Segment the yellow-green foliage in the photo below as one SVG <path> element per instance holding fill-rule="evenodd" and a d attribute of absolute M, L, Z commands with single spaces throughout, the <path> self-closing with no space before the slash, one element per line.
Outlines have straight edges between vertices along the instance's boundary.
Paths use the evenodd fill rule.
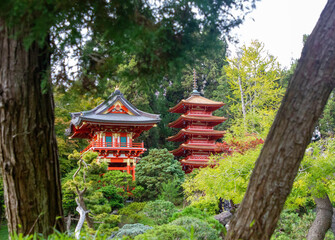
<path fill-rule="evenodd" d="M 220 198 L 231 199 L 236 203 L 241 202 L 247 187 L 248 181 L 255 162 L 260 152 L 260 146 L 255 150 L 250 150 L 243 155 L 239 154 L 234 154 L 233 156 L 229 156 L 220 160 L 220 157 L 216 157 L 219 162 L 219 166 L 212 168 L 202 168 L 196 176 L 187 178 L 183 186 L 188 201 L 195 202 L 202 200 L 216 200 Z"/>
<path fill-rule="evenodd" d="M 205 168 L 200 170 L 195 176 L 187 178 L 183 185 L 184 190 L 188 200 L 195 204 L 200 203 L 205 200 L 212 201 L 220 198 L 230 199 L 237 203 L 241 202 L 245 193 L 254 164 L 260 152 L 260 146 L 259 149 L 247 151 L 244 155 L 236 154 L 219 160 L 219 166 L 212 168 Z M 335 177 L 334 173 L 335 165 L 335 139 L 329 139 L 326 141 L 322 141 L 312 144 L 313 153 L 307 152 L 302 162 L 295 180 L 291 193 L 286 202 L 286 208 L 293 209 L 303 206 L 312 201 L 314 196 L 321 197 L 327 193 L 331 201 L 335 201 Z"/>
<path fill-rule="evenodd" d="M 313 196 L 320 197 L 324 196 L 324 194 L 328 194 L 331 201 L 335 201 L 335 178 L 334 174 L 335 164 L 335 143 L 334 139 L 328 139 L 328 140 L 315 143 L 310 146 L 313 152 L 307 152 L 302 162 L 297 175 L 290 195 L 286 202 L 286 207 L 290 209 L 294 209 L 305 204 L 309 201 L 313 201 Z"/>
<path fill-rule="evenodd" d="M 206 213 L 209 215 L 215 215 L 218 211 L 219 210 L 218 206 L 218 202 L 217 200 L 213 198 L 214 199 L 202 199 L 195 202 L 192 202 L 190 206 L 195 208 L 199 209 L 205 213 Z"/>
<path fill-rule="evenodd" d="M 283 74 L 279 64 L 276 59 L 264 50 L 264 44 L 253 40 L 250 46 L 243 46 L 240 50 L 240 55 L 234 58 L 228 59 L 229 65 L 224 66 L 224 70 L 233 96 L 228 96 L 230 109 L 234 122 L 230 129 L 236 135 L 243 135 L 247 132 L 260 134 L 261 136 L 265 136 L 271 125 L 283 95 L 284 91 L 279 85 L 279 81 Z M 242 112 L 242 96 L 243 96 L 245 111 L 245 116 Z"/>

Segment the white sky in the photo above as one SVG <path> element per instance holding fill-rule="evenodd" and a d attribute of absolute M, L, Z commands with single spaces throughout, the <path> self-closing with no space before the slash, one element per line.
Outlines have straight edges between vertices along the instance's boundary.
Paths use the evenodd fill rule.
<path fill-rule="evenodd" d="M 303 34 L 310 34 L 315 26 L 320 15 L 327 2 L 326 0 L 263 0 L 256 3 L 256 9 L 246 17 L 246 21 L 239 28 L 234 30 L 232 33 L 236 35 L 240 42 L 238 46 L 242 46 L 244 44 L 249 45 L 251 40 L 256 39 L 265 44 L 265 48 L 269 53 L 278 58 L 279 63 L 285 67 L 289 67 L 292 59 L 299 59 L 303 45 Z M 229 45 L 229 49 L 234 56 L 235 50 L 231 42 Z"/>

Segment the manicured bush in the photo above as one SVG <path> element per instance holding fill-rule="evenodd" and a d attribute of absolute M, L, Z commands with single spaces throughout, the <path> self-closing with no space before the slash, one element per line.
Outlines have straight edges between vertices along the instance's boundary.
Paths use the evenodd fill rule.
<path fill-rule="evenodd" d="M 200 209 L 189 206 L 185 208 L 180 212 L 177 212 L 173 214 L 173 215 L 169 220 L 169 222 L 171 222 L 181 217 L 194 217 L 202 220 L 208 223 L 212 228 L 216 229 L 219 233 L 223 233 L 226 232 L 225 227 L 217 220 L 212 216 L 201 210 Z"/>
<path fill-rule="evenodd" d="M 120 209 L 118 213 L 121 215 L 128 215 L 136 213 L 138 213 L 143 210 L 144 207 L 146 206 L 147 202 L 133 202 L 121 209 Z"/>
<path fill-rule="evenodd" d="M 192 207 L 200 209 L 200 210 L 205 212 L 209 215 L 215 215 L 218 211 L 219 210 L 218 203 L 217 201 L 208 199 L 204 199 L 191 203 L 191 205 Z"/>
<path fill-rule="evenodd" d="M 194 231 L 194 238 L 200 240 L 218 240 L 220 239 L 219 234 L 219 232 L 211 227 L 207 222 L 194 217 L 190 217 L 186 216 L 185 217 L 181 217 L 177 219 L 170 223 L 172 225 L 180 226 L 184 228 L 189 232 Z"/>
<path fill-rule="evenodd" d="M 134 202 L 119 210 L 118 214 L 121 215 L 121 224 L 129 224 L 140 223 L 148 225 L 152 225 L 154 224 L 151 219 L 150 219 L 142 212 L 141 212 L 147 203 L 145 202 Z"/>
<path fill-rule="evenodd" d="M 157 226 L 153 229 L 149 230 L 143 234 L 139 235 L 134 238 L 134 240 L 174 240 L 189 239 L 190 237 L 190 233 L 186 231 L 183 227 L 175 225 L 165 224 L 166 225 Z"/>
<path fill-rule="evenodd" d="M 183 198 L 181 190 L 181 187 L 179 179 L 174 178 L 174 179 L 168 181 L 162 184 L 160 195 L 157 197 L 161 200 L 169 201 L 175 204 L 175 205 L 179 205 L 183 202 Z"/>
<path fill-rule="evenodd" d="M 125 236 L 129 236 L 129 237 L 133 238 L 138 235 L 142 234 L 149 230 L 153 228 L 153 227 L 145 225 L 138 223 L 134 224 L 127 224 L 122 227 L 116 234 L 113 239 L 121 239 Z"/>
<path fill-rule="evenodd" d="M 179 186 L 184 180 L 184 173 L 179 162 L 175 160 L 173 154 L 169 153 L 167 149 L 152 149 L 147 156 L 142 158 L 139 162 L 136 167 L 136 181 L 137 185 L 142 186 L 144 190 L 143 194 L 148 200 L 152 200 L 156 199 L 161 192 L 162 187 L 162 183 L 166 183 L 172 179 L 176 179 Z"/>
<path fill-rule="evenodd" d="M 99 189 L 98 191 L 102 193 L 103 195 L 108 201 L 109 206 L 113 209 L 118 209 L 123 207 L 123 197 L 118 194 L 117 189 L 115 186 L 111 185 L 107 185 Z"/>
<path fill-rule="evenodd" d="M 144 207 L 143 212 L 157 224 L 159 225 L 167 223 L 169 218 L 177 211 L 176 207 L 170 202 L 162 200 L 157 200 L 153 202 L 148 202 L 146 206 Z"/>
<path fill-rule="evenodd" d="M 190 206 L 188 206 L 183 209 L 183 210 L 179 212 L 175 212 L 171 218 L 168 220 L 171 222 L 177 219 L 178 218 L 186 216 L 199 218 L 200 219 L 204 219 L 208 217 L 209 215 L 205 212 L 197 208 Z"/>

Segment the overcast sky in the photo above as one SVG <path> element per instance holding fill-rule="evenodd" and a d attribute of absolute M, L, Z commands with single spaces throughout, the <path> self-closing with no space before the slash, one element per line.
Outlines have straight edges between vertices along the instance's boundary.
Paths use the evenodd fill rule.
<path fill-rule="evenodd" d="M 282 66 L 289 67 L 292 59 L 297 59 L 301 55 L 303 34 L 310 34 L 312 31 L 322 11 L 326 4 L 326 0 L 263 0 L 257 3 L 256 8 L 252 13 L 248 15 L 246 20 L 240 28 L 233 31 L 233 33 L 237 35 L 241 45 L 246 44 L 248 45 L 252 39 L 257 39 L 265 44 L 265 49 L 269 50 L 269 53 L 277 57 L 279 62 Z M 232 54 L 236 51 L 230 42 L 229 48 Z"/>

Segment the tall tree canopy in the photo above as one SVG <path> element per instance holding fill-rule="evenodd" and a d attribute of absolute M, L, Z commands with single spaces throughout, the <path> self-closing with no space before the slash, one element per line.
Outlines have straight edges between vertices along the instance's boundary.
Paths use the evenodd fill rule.
<path fill-rule="evenodd" d="M 283 74 L 279 64 L 275 58 L 264 50 L 264 44 L 254 40 L 250 46 L 243 46 L 240 50 L 237 57 L 228 59 L 229 65 L 226 65 L 224 69 L 232 95 L 229 99 L 229 106 L 235 122 L 231 128 L 235 135 L 249 133 L 256 133 L 261 134 L 268 131 L 274 118 L 276 110 L 278 108 L 283 95 L 283 90 L 278 83 Z"/>
<path fill-rule="evenodd" d="M 81 84 L 87 88 L 102 85 L 107 78 L 114 78 L 118 81 L 127 79 L 139 81 L 139 87 L 160 83 L 165 75 L 170 72 L 178 73 L 186 63 L 192 64 L 196 59 L 208 55 L 217 48 L 220 36 L 241 22 L 245 13 L 253 8 L 256 0 L 183 1 L 140 1 L 108 0 L 84 1 L 51 0 L 43 1 L 5 0 L 0 3 L 0 112 L 0 129 L 1 133 L 0 160 L 4 181 L 6 213 L 10 233 L 17 232 L 26 235 L 33 231 L 48 235 L 54 228 L 63 231 L 61 198 L 56 140 L 54 132 L 54 108 L 50 77 L 50 72 L 56 69 L 50 67 L 50 56 L 53 56 L 53 66 L 60 65 L 60 70 L 68 68 L 67 63 L 62 63 L 64 54 L 69 52 L 80 57 L 81 69 Z M 57 84 L 65 87 L 72 83 L 67 80 L 67 74 L 53 74 Z M 104 74 L 94 75 L 97 68 L 105 69 Z"/>

